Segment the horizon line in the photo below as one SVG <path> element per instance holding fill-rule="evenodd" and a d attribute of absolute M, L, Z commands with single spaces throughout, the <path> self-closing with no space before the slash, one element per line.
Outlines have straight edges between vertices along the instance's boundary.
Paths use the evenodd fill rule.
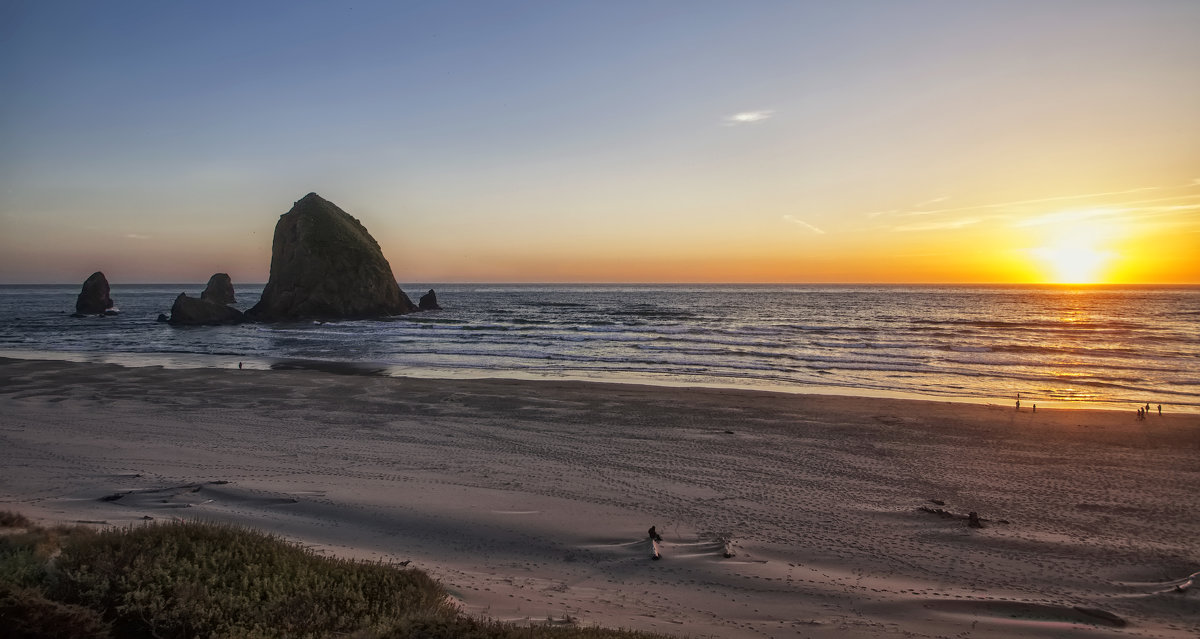
<path fill-rule="evenodd" d="M 1200 282 L 1107 282 L 1085 283 L 1057 282 L 1005 282 L 991 281 L 969 282 L 946 282 L 926 281 L 914 282 L 860 281 L 803 281 L 787 282 L 765 281 L 706 281 L 702 282 L 670 281 L 545 281 L 447 281 L 407 282 L 408 286 L 420 287 L 436 285 L 447 286 L 865 286 L 888 287 L 914 286 L 1007 287 L 1017 286 L 1040 287 L 1110 288 L 1115 287 L 1200 287 Z M 114 283 L 110 282 L 110 286 L 206 286 L 206 280 L 188 282 L 156 282 L 146 281 Z M 48 286 L 81 286 L 83 282 L 0 282 L 0 286 L 21 286 L 25 287 Z M 268 282 L 243 282 L 241 286 L 265 286 Z M 397 282 L 402 288 L 405 283 Z"/>

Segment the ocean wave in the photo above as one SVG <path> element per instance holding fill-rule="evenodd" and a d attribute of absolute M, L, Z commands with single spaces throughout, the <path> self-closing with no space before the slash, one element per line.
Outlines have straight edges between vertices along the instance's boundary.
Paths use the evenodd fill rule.
<path fill-rule="evenodd" d="M 1159 365 L 1136 364 L 1132 363 L 1126 364 L 1099 362 L 1068 361 L 1044 362 L 1035 366 L 1023 359 L 1002 359 L 998 358 L 980 359 L 957 359 L 948 357 L 938 361 L 978 368 L 983 367 L 1032 368 L 1050 370 L 1054 371 L 1058 374 L 1074 371 L 1087 371 L 1094 374 L 1099 374 L 1105 371 L 1122 371 L 1132 374 L 1145 375 L 1177 372 L 1179 369 Z"/>
<path fill-rule="evenodd" d="M 843 341 L 815 341 L 809 342 L 814 346 L 833 349 L 848 349 L 852 350 L 857 349 L 891 349 L 905 351 L 926 349 L 930 347 L 928 343 L 912 342 L 890 342 L 881 340 L 871 341 L 845 340 Z"/>
<path fill-rule="evenodd" d="M 468 322 L 465 319 L 418 316 L 406 315 L 395 319 L 394 321 L 405 322 L 416 324 L 437 324 L 460 325 Z"/>
<path fill-rule="evenodd" d="M 1154 327 L 1147 324 L 1123 321 L 1075 320 L 985 320 L 960 318 L 944 319 L 912 318 L 908 322 L 915 325 L 946 326 L 962 326 L 974 328 L 1026 330 L 1101 331 L 1128 331 Z"/>
<path fill-rule="evenodd" d="M 78 287 L 65 287 L 50 294 L 4 291 L 0 298 L 0 317 L 19 318 L 0 325 L 0 347 L 102 353 L 111 351 L 272 358 L 305 357 L 345 361 L 387 361 L 401 370 L 413 365 L 433 370 L 536 371 L 558 374 L 637 371 L 679 380 L 704 379 L 739 383 L 806 384 L 1002 397 L 1017 390 L 1114 402 L 1161 396 L 1175 403 L 1200 402 L 1200 381 L 1191 373 L 1200 354 L 1200 338 L 1193 318 L 1200 314 L 1200 288 L 1147 299 L 1144 294 L 1063 295 L 1041 290 L 935 288 L 705 287 L 628 287 L 478 286 L 438 287 L 443 312 L 400 316 L 387 321 L 307 322 L 182 330 L 153 321 L 169 300 L 162 286 L 113 288 L 124 314 L 101 320 L 67 320 Z"/>

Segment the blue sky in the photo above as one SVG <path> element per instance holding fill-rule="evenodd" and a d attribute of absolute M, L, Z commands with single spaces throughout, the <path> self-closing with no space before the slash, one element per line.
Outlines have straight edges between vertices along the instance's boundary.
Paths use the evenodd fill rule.
<path fill-rule="evenodd" d="M 7 2 L 0 4 L 0 161 L 0 282 L 81 281 L 93 270 L 104 269 L 114 281 L 201 281 L 222 269 L 245 281 L 265 281 L 274 219 L 308 191 L 317 191 L 360 219 L 382 244 L 400 281 L 495 280 L 681 280 L 883 281 L 893 268 L 872 275 L 861 263 L 886 248 L 895 259 L 1018 229 L 1021 216 L 1060 212 L 1022 206 L 985 220 L 947 212 L 915 224 L 884 223 L 889 214 L 935 201 L 953 209 L 1038 200 L 1137 208 L 1142 199 L 1098 202 L 1093 195 L 1149 187 L 1193 205 L 1191 181 L 1200 177 L 1200 2 L 946 2 L 543 2 L 353 3 Z M 945 273 L 914 263 L 910 279 L 996 279 L 969 256 L 949 256 Z M 1196 209 L 1181 209 L 1163 232 L 1195 234 Z M 1011 243 L 993 256 L 995 265 L 1036 247 Z"/>

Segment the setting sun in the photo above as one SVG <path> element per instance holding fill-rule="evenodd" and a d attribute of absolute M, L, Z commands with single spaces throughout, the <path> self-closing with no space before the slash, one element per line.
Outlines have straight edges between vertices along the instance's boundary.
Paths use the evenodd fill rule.
<path fill-rule="evenodd" d="M 1099 249 L 1085 238 L 1065 238 L 1053 244 L 1034 249 L 1033 253 L 1042 261 L 1045 270 L 1047 282 L 1066 284 L 1091 284 L 1104 282 L 1104 270 L 1113 256 L 1111 252 Z"/>

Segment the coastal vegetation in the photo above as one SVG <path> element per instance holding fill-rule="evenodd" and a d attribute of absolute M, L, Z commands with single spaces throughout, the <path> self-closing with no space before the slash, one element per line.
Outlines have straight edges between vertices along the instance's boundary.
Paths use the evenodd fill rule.
<path fill-rule="evenodd" d="M 567 616 L 542 623 L 517 624 L 477 619 L 464 615 L 450 601 L 441 585 L 418 569 L 389 564 L 345 560 L 323 556 L 309 548 L 245 528 L 211 523 L 175 522 L 96 530 L 81 526 L 39 527 L 17 513 L 0 512 L 0 623 L 13 638 L 130 638 L 241 637 L 249 638 L 350 636 L 362 639 L 450 638 L 505 639 L 511 638 L 582 639 L 650 638 L 656 635 L 578 626 Z"/>

